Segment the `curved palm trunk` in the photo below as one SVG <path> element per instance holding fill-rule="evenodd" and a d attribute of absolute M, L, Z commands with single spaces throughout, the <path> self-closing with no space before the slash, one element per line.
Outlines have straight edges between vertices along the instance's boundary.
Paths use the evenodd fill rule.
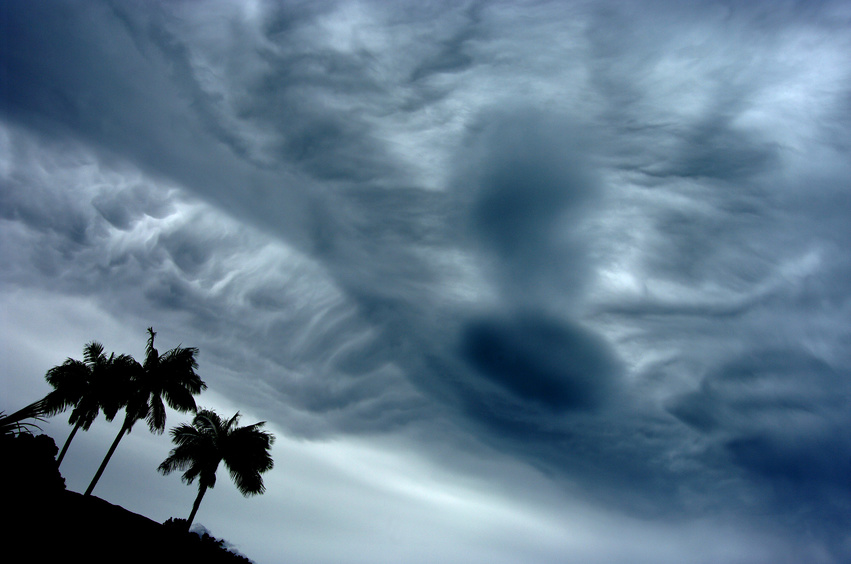
<path fill-rule="evenodd" d="M 128 431 L 133 423 L 126 420 L 123 424 L 119 433 L 113 442 L 109 450 L 101 464 L 92 481 L 85 492 L 83 496 L 89 496 L 98 482 L 106 467 L 110 459 L 124 435 Z"/>
<path fill-rule="evenodd" d="M 207 487 L 206 485 L 199 485 L 199 491 L 193 504 L 193 507 L 188 519 L 187 526 L 187 532 L 192 524 L 199 507 L 202 499 L 206 491 Z"/>
<path fill-rule="evenodd" d="M 66 440 L 60 453 L 57 459 L 57 467 L 60 465 L 65 455 L 72 440 L 80 427 L 80 422 L 78 421 L 75 425 L 70 434 Z"/>

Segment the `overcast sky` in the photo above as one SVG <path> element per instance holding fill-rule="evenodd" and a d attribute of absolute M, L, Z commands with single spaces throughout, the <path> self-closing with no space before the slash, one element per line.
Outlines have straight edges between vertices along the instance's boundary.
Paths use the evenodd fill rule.
<path fill-rule="evenodd" d="M 199 372 L 209 386 L 197 403 L 251 423 L 264 419 L 277 437 L 265 496 L 242 499 L 222 468 L 196 520 L 258 563 L 714 563 L 840 563 L 851 559 L 851 2 L 807 1 L 223 1 L 186 2 L 6 0 L 0 7 L 0 332 L 2 410 L 13 411 L 50 391 L 43 374 L 92 340 L 142 359 L 148 325 L 158 331 L 157 347 L 199 346 Z M 155 471 L 172 444 L 139 425 L 122 443 L 94 494 L 158 521 L 188 515 L 196 489 Z M 70 490 L 83 491 L 120 424 L 102 420 L 76 437 L 61 468 Z M 65 413 L 43 427 L 61 446 L 70 430 Z M 170 413 L 169 428 L 190 418 Z"/>

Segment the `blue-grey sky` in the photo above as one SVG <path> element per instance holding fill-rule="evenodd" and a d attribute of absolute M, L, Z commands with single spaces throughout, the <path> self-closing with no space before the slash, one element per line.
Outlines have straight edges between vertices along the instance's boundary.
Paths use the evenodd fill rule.
<path fill-rule="evenodd" d="M 0 354 L 3 372 L 2 410 L 15 409 L 49 392 L 43 373 L 93 340 L 141 359 L 148 325 L 158 330 L 158 347 L 199 346 L 200 373 L 210 387 L 197 402 L 228 415 L 240 409 L 246 424 L 263 419 L 278 437 L 266 495 L 243 500 L 222 473 L 196 520 L 259 563 L 838 563 L 851 561 L 851 157 L 851 4 L 845 1 L 241 1 L 6 1 L 0 7 Z M 155 471 L 171 442 L 140 427 L 124 440 L 94 493 L 158 521 L 188 515 L 195 490 Z M 100 421 L 74 440 L 62 468 L 70 490 L 83 491 L 120 424 Z M 70 430 L 62 414 L 43 427 L 61 445 Z M 169 427 L 189 418 L 171 412 Z"/>

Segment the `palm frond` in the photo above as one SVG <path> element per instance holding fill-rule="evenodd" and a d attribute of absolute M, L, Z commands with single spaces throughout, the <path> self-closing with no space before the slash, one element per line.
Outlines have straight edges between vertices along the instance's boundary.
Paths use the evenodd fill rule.
<path fill-rule="evenodd" d="M 165 406 L 160 395 L 152 394 L 149 401 L 149 410 L 146 418 L 150 431 L 159 434 L 163 432 L 165 428 L 166 416 Z"/>
<path fill-rule="evenodd" d="M 187 453 L 182 453 L 176 450 L 172 450 L 169 455 L 158 467 L 158 471 L 165 475 L 177 470 L 184 470 L 192 464 L 193 457 Z"/>
<path fill-rule="evenodd" d="M 47 413 L 44 405 L 43 400 L 39 400 L 28 405 L 11 414 L 7 415 L 3 412 L 0 412 L 0 435 L 15 435 L 24 432 L 30 432 L 31 427 L 40 430 L 42 429 L 34 423 L 24 421 L 27 419 L 33 419 L 40 422 L 44 422 L 43 416 Z"/>
<path fill-rule="evenodd" d="M 196 404 L 193 396 L 200 392 L 194 392 L 195 386 L 187 387 L 182 382 L 168 381 L 162 390 L 161 396 L 171 408 L 181 412 L 188 412 L 196 409 Z"/>
<path fill-rule="evenodd" d="M 86 364 L 93 365 L 105 362 L 106 360 L 104 350 L 104 346 L 99 342 L 93 341 L 84 346 L 84 359 Z"/>
<path fill-rule="evenodd" d="M 236 429 L 236 425 L 237 425 L 241 417 L 239 410 L 225 423 L 225 428 L 229 431 Z"/>
<path fill-rule="evenodd" d="M 228 466 L 229 473 L 237 489 L 243 496 L 247 497 L 255 495 L 260 495 L 265 493 L 266 488 L 259 471 L 246 470 L 235 468 Z"/>
<path fill-rule="evenodd" d="M 185 423 L 171 429 L 170 434 L 172 441 L 179 445 L 195 441 L 197 441 L 201 436 L 199 432 L 194 426 Z"/>
<path fill-rule="evenodd" d="M 44 416 L 52 416 L 62 412 L 76 404 L 75 398 L 63 391 L 58 390 L 54 390 L 47 394 L 43 399 L 45 411 Z"/>
<path fill-rule="evenodd" d="M 80 399 L 80 400 L 73 409 L 69 418 L 69 424 L 74 425 L 78 425 L 84 430 L 88 430 L 98 415 L 101 405 L 98 397 L 95 397 L 94 394 L 89 394 Z"/>
<path fill-rule="evenodd" d="M 150 326 L 147 330 L 149 335 L 149 338 L 146 345 L 146 356 L 144 366 L 147 369 L 154 366 L 158 363 L 159 356 L 158 352 L 154 347 L 154 341 L 156 334 Z"/>
<path fill-rule="evenodd" d="M 78 403 L 82 397 L 86 395 L 90 388 L 90 368 L 83 362 L 68 357 L 63 363 L 48 370 L 44 379 L 55 389 L 50 394 L 46 406 L 48 410 L 47 415 L 54 415 Z"/>

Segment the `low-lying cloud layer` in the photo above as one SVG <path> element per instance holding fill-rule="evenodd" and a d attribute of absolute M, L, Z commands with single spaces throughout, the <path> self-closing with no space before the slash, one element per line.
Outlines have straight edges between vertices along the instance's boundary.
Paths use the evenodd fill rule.
<path fill-rule="evenodd" d="M 404 523 L 397 538 L 412 546 L 428 541 L 440 561 L 698 562 L 701 551 L 719 562 L 843 562 L 850 558 L 851 456 L 850 210 L 851 14 L 846 3 L 598 2 L 529 3 L 235 2 L 192 3 L 6 2 L 0 10 L 0 227 L 3 261 L 0 294 L 8 309 L 3 340 L 11 392 L 0 408 L 10 409 L 44 392 L 41 374 L 93 338 L 122 353 L 153 324 L 166 340 L 201 348 L 201 372 L 220 405 L 254 413 L 292 440 L 293 475 L 281 459 L 275 480 L 312 491 L 317 468 L 333 467 L 333 486 L 380 522 Z M 430 560 L 395 543 L 387 528 L 363 526 L 358 510 L 329 514 L 327 499 L 292 500 L 318 531 L 348 530 L 335 551 L 309 540 L 277 548 L 273 533 L 253 540 L 244 553 L 287 554 L 306 562 Z M 352 449 L 382 461 L 374 479 L 341 470 L 331 461 Z M 277 497 L 266 531 L 294 523 L 286 498 Z M 431 494 L 389 487 L 406 471 L 424 476 Z M 616 523 L 625 550 L 605 549 L 602 523 Z M 482 518 L 481 528 L 448 531 L 433 514 L 450 521 Z M 730 542 L 724 553 L 699 539 L 721 531 Z M 528 542 L 504 543 L 511 527 L 521 527 Z M 27 335 L 55 344 L 56 350 L 37 349 Z M 58 419 L 49 432 L 64 440 Z"/>

